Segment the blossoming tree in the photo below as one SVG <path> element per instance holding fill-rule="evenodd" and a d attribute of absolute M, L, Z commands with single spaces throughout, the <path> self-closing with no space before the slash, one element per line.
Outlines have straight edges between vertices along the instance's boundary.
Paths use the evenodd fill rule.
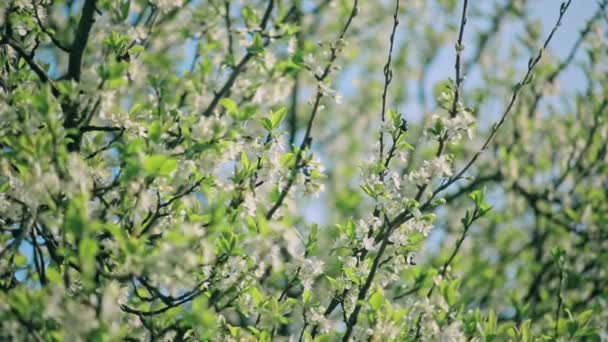
<path fill-rule="evenodd" d="M 608 300 L 608 123 L 607 2 L 553 1 L 540 13 L 535 1 L 206 0 L 5 0 L 0 3 L 0 337 L 4 340 L 193 340 L 240 341 L 591 340 L 607 339 Z M 579 5 L 591 14 L 575 28 L 568 19 Z M 559 88 L 575 72 L 581 86 Z M 552 52 L 556 44 L 566 49 L 565 55 Z"/>

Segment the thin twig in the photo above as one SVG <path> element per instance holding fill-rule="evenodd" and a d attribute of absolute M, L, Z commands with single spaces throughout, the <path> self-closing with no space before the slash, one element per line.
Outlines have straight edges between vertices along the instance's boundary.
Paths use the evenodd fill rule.
<path fill-rule="evenodd" d="M 50 38 L 54 45 L 58 47 L 61 50 L 65 52 L 70 53 L 71 49 L 58 40 L 44 25 L 39 15 L 38 10 L 38 5 L 37 5 L 35 0 L 33 0 L 32 3 L 32 7 L 34 8 L 34 12 L 36 20 L 38 24 L 38 25 L 42 31 L 44 33 Z"/>
<path fill-rule="evenodd" d="M 476 152 L 466 165 L 452 177 L 437 187 L 421 207 L 421 209 L 428 209 L 433 199 L 440 193 L 457 181 L 463 178 L 464 173 L 474 164 L 479 157 L 489 146 L 497 132 L 504 123 L 514 104 L 523 86 L 528 83 L 536 66 L 542 57 L 544 51 L 548 46 L 561 23 L 564 16 L 571 3 L 572 0 L 568 0 L 567 2 L 563 2 L 560 7 L 559 16 L 553 28 L 536 57 L 529 60 L 527 71 L 524 76 L 521 82 L 517 83 L 514 87 L 512 95 L 507 105 L 498 122 L 493 125 L 490 134 L 485 141 L 480 150 Z M 392 220 L 390 225 L 393 227 L 399 226 L 408 220 L 411 216 L 410 210 L 405 210 Z"/>
<path fill-rule="evenodd" d="M 214 112 L 221 99 L 227 94 L 240 74 L 244 71 L 246 64 L 256 55 L 253 53 L 248 51 L 234 68 L 228 78 L 219 91 L 215 92 L 214 96 L 207 108 L 203 111 L 202 115 L 206 117 L 211 116 Z M 260 27 L 261 31 L 265 30 L 270 18 L 270 16 L 274 6 L 274 0 L 269 0 Z M 268 39 L 264 42 L 264 46 L 270 45 L 270 39 Z"/>
<path fill-rule="evenodd" d="M 320 102 L 324 94 L 320 84 L 318 86 L 311 114 L 309 118 L 304 136 L 297 152 L 295 162 L 286 185 L 282 189 L 277 200 L 267 213 L 265 218 L 271 219 L 274 214 L 281 206 L 294 183 L 298 170 L 304 166 L 302 162 L 304 150 L 310 147 L 312 127 L 320 106 Z M 330 49 L 330 55 L 329 60 L 323 72 L 319 75 L 315 75 L 316 80 L 320 83 L 324 81 L 330 74 L 334 63 L 338 56 L 339 48 L 335 44 L 342 44 L 344 38 L 358 10 L 358 0 L 355 0 L 351 11 L 346 23 L 341 32 L 336 42 Z"/>
<path fill-rule="evenodd" d="M 454 97 L 450 111 L 450 115 L 453 119 L 457 114 L 458 103 L 460 98 L 461 88 L 461 84 L 463 80 L 461 76 L 461 53 L 464 47 L 462 42 L 464 33 L 464 27 L 466 26 L 467 18 L 467 14 L 468 0 L 464 0 L 459 31 L 458 40 L 455 46 L 456 53 L 455 64 L 455 82 Z M 436 154 L 436 157 L 440 157 L 444 152 L 448 138 L 448 132 L 444 132 L 438 140 L 439 144 Z M 417 202 L 421 199 L 430 183 L 426 183 L 420 187 L 415 199 Z"/>
<path fill-rule="evenodd" d="M 384 85 L 381 100 L 381 122 L 382 126 L 380 130 L 379 141 L 379 161 L 383 160 L 384 148 L 384 136 L 383 132 L 385 123 L 385 117 L 388 88 L 392 80 L 393 74 L 391 67 L 393 49 L 394 47 L 395 35 L 397 27 L 399 23 L 398 16 L 400 1 L 396 0 L 395 9 L 393 15 L 393 25 L 391 33 L 389 40 L 389 45 L 390 43 L 388 54 L 387 61 L 383 69 L 384 78 Z M 384 170 L 379 174 L 381 182 L 384 177 Z"/>

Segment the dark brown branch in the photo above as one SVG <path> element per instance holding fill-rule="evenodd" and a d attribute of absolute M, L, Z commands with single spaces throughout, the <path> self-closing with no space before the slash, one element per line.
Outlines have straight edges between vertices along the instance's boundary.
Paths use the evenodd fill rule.
<path fill-rule="evenodd" d="M 228 49 L 228 53 L 230 56 L 234 56 L 233 41 L 233 39 L 231 29 L 230 5 L 230 0 L 225 0 L 224 2 L 225 12 L 225 16 L 224 16 L 226 27 L 228 41 L 227 44 Z"/>
<path fill-rule="evenodd" d="M 96 0 L 85 0 L 82 11 L 81 17 L 77 29 L 74 40 L 70 48 L 68 67 L 68 71 L 66 77 L 68 79 L 79 81 L 80 80 L 82 65 L 82 61 L 85 49 L 86 49 L 89 37 L 94 21 L 94 17 L 96 10 Z"/>
<path fill-rule="evenodd" d="M 12 41 L 9 37 L 5 37 L 0 43 L 1 44 L 8 44 L 11 48 L 15 50 L 19 56 L 25 60 L 31 70 L 35 73 L 42 83 L 48 83 L 54 96 L 57 97 L 59 96 L 59 92 L 57 88 L 53 85 L 50 79 L 44 70 L 34 61 L 34 57 L 33 53 L 28 53 L 20 46 L 16 43 Z"/>
<path fill-rule="evenodd" d="M 79 129 L 82 133 L 96 131 L 111 132 L 115 132 L 124 130 L 124 128 L 120 127 L 116 127 L 98 126 L 83 126 Z"/>
<path fill-rule="evenodd" d="M 168 215 L 169 214 L 161 213 L 162 209 L 166 208 L 176 201 L 190 194 L 195 191 L 206 178 L 205 177 L 201 177 L 190 186 L 183 190 L 179 191 L 168 200 L 164 202 L 160 202 L 160 197 L 157 192 L 157 205 L 154 211 L 150 211 L 147 216 L 142 222 L 144 225 L 142 230 L 139 235 L 142 236 L 146 234 L 153 226 L 156 221 L 160 218 Z"/>
<path fill-rule="evenodd" d="M 124 130 L 120 130 L 118 134 L 113 138 L 104 146 L 94 151 L 86 156 L 86 159 L 90 159 L 94 157 L 100 153 L 109 149 L 114 143 L 120 139 L 121 139 L 124 134 L 125 130 L 123 129 Z"/>

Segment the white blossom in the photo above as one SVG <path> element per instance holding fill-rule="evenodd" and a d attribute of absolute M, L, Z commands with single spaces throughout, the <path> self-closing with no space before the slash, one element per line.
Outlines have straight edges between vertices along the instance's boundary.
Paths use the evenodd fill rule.
<path fill-rule="evenodd" d="M 366 250 L 371 251 L 375 250 L 375 241 L 373 237 L 364 237 L 363 240 L 363 246 Z"/>
<path fill-rule="evenodd" d="M 287 53 L 291 56 L 296 52 L 297 46 L 297 38 L 294 36 L 293 36 L 289 39 L 288 44 Z"/>

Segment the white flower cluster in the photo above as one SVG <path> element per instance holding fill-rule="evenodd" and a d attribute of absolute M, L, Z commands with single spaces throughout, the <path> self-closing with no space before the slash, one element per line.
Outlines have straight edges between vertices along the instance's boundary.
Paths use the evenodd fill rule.
<path fill-rule="evenodd" d="M 174 8 L 179 8 L 183 6 L 183 0 L 154 0 L 153 3 L 158 7 L 161 12 L 165 13 L 169 11 Z"/>
<path fill-rule="evenodd" d="M 269 82 L 258 86 L 255 92 L 252 102 L 255 104 L 273 105 L 277 104 L 282 103 L 283 100 L 289 96 L 290 89 L 292 89 L 291 84 L 292 81 L 286 77 L 279 77 L 272 82 Z"/>
<path fill-rule="evenodd" d="M 288 42 L 288 46 L 287 51 L 289 56 L 290 56 L 294 55 L 297 49 L 297 46 L 298 42 L 296 36 L 291 36 Z"/>
<path fill-rule="evenodd" d="M 361 219 L 357 221 L 356 226 L 355 224 L 357 237 L 361 242 L 362 246 L 365 250 L 372 251 L 376 250 L 378 246 L 375 240 L 374 236 L 369 234 L 370 230 L 377 231 L 382 225 L 382 221 L 377 217 L 373 217 L 367 220 Z"/>
<path fill-rule="evenodd" d="M 148 37 L 148 33 L 145 27 L 143 26 L 137 26 L 135 27 L 130 27 L 128 30 L 128 34 L 130 38 L 134 41 L 138 43 L 141 43 L 145 41 Z"/>
<path fill-rule="evenodd" d="M 315 278 L 324 273 L 323 272 L 324 262 L 317 258 L 306 258 L 303 262 L 301 268 L 300 275 L 300 279 L 305 290 L 311 290 L 314 283 Z"/>
<path fill-rule="evenodd" d="M 332 89 L 330 83 L 329 85 L 327 81 L 322 81 L 318 82 L 318 87 L 320 91 L 324 96 L 328 96 L 333 97 L 336 104 L 341 104 L 343 99 L 342 97 L 336 90 Z"/>
<path fill-rule="evenodd" d="M 311 309 L 310 316 L 310 321 L 319 325 L 319 329 L 322 333 L 326 333 L 331 331 L 332 327 L 332 321 L 325 317 L 324 313 L 324 309 L 320 307 L 317 308 L 315 308 Z"/>
<path fill-rule="evenodd" d="M 476 120 L 469 109 L 464 107 L 462 103 L 459 102 L 456 108 L 457 114 L 453 117 L 443 114 L 435 114 L 432 116 L 431 125 L 436 126 L 443 127 L 441 134 L 445 133 L 449 141 L 453 143 L 460 141 L 465 133 L 469 140 L 471 140 L 473 136 L 473 128 L 476 122 Z"/>
<path fill-rule="evenodd" d="M 324 175 L 325 167 L 317 157 L 313 157 L 306 165 L 303 173 L 298 174 L 298 183 L 302 184 L 303 182 L 304 187 L 304 191 L 306 195 L 311 195 L 314 197 L 318 197 L 321 193 L 325 191 L 325 186 L 322 182 Z"/>
<path fill-rule="evenodd" d="M 423 161 L 422 166 L 416 170 L 410 173 L 408 177 L 411 182 L 419 186 L 422 186 L 429 183 L 433 177 L 448 177 L 453 174 L 452 167 L 452 163 L 450 157 L 446 155 L 442 155 L 435 158 L 431 161 Z"/>
<path fill-rule="evenodd" d="M 198 140 L 203 141 L 209 141 L 219 137 L 226 132 L 228 125 L 226 120 L 217 115 L 213 116 L 200 118 L 198 122 L 192 127 L 192 137 Z"/>

